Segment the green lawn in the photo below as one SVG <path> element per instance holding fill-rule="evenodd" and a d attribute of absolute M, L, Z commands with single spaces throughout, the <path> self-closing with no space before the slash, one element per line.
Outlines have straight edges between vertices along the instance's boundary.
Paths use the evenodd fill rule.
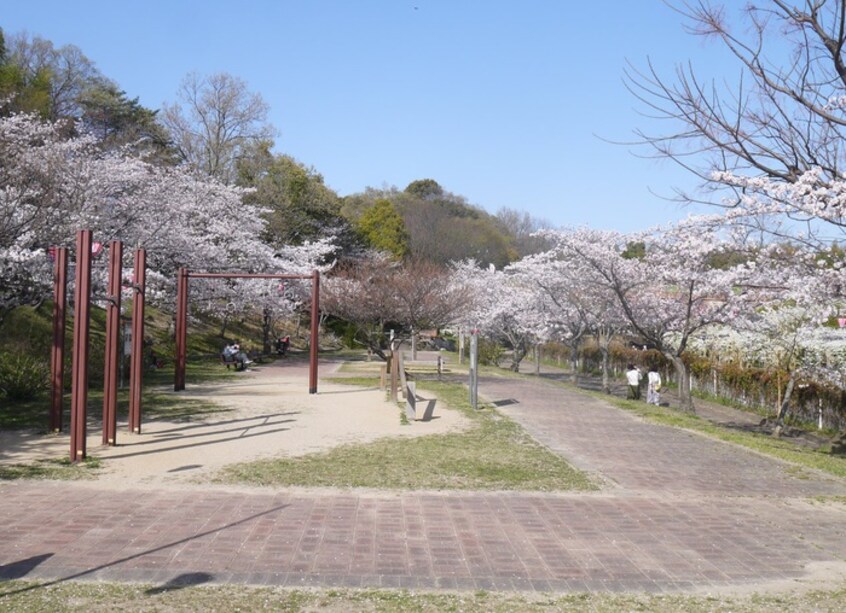
<path fill-rule="evenodd" d="M 153 612 L 174 611 L 189 612 L 226 611 L 260 612 L 279 611 L 297 612 L 301 611 L 406 613 L 410 612 L 433 613 L 451 612 L 474 613 L 528 613 L 561 612 L 624 613 L 639 611 L 658 613 L 784 613 L 838 613 L 846 608 L 846 587 L 827 591 L 812 591 L 802 594 L 755 594 L 738 596 L 622 594 L 602 593 L 576 593 L 563 595 L 496 592 L 438 592 L 394 590 L 312 589 L 307 590 L 227 585 L 161 586 L 96 582 L 67 582 L 44 584 L 20 581 L 8 581 L 0 584 L 0 610 L 24 613 L 87 611 L 93 613 L 110 613 L 114 611 Z"/>
<path fill-rule="evenodd" d="M 473 423 L 468 431 L 404 439 L 386 439 L 367 444 L 346 445 L 327 452 L 288 459 L 272 459 L 234 465 L 226 468 L 217 478 L 219 482 L 282 486 L 323 486 L 421 490 L 435 489 L 563 491 L 597 489 L 587 476 L 571 467 L 566 461 L 537 443 L 512 421 L 489 409 L 472 412 L 464 386 L 426 381 L 417 388 L 434 395 L 452 409 L 460 411 Z M 358 376 L 355 380 L 343 379 L 347 383 L 354 382 L 374 386 L 377 380 Z M 402 418 L 398 407 L 397 420 Z"/>
<path fill-rule="evenodd" d="M 31 479 L 76 480 L 95 479 L 97 470 L 100 466 L 100 461 L 96 458 L 89 458 L 77 464 L 71 463 L 69 459 L 54 460 L 52 459 L 23 464 L 0 464 L 0 480 Z"/>

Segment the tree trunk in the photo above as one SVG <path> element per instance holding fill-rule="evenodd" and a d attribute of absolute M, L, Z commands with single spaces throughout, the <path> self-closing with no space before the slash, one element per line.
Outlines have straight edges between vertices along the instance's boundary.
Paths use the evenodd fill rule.
<path fill-rule="evenodd" d="M 524 341 L 514 345 L 512 353 L 511 365 L 509 369 L 513 372 L 519 372 L 520 364 L 528 352 L 527 343 Z"/>
<path fill-rule="evenodd" d="M 270 334 L 272 325 L 272 313 L 269 308 L 265 308 L 263 312 L 263 322 L 262 327 L 263 345 L 262 352 L 265 354 L 270 354 L 271 350 Z"/>
<path fill-rule="evenodd" d="M 608 347 L 604 347 L 600 345 L 602 372 L 602 389 L 604 393 L 609 394 L 611 393 L 609 372 L 609 352 Z"/>
<path fill-rule="evenodd" d="M 678 379 L 679 407 L 682 411 L 695 413 L 695 409 L 691 393 L 689 373 L 685 364 L 681 357 L 671 354 L 664 354 L 672 363 L 675 369 Z"/>
<path fill-rule="evenodd" d="M 578 348 L 575 346 L 570 346 L 570 359 L 572 372 L 571 376 L 573 385 L 578 383 Z"/>
<path fill-rule="evenodd" d="M 464 356 L 464 350 L 465 342 L 464 329 L 459 327 L 458 353 L 458 360 L 459 364 L 463 364 Z"/>
<path fill-rule="evenodd" d="M 415 330 L 412 326 L 411 331 L 411 359 L 416 362 L 417 359 L 417 335 Z"/>
<path fill-rule="evenodd" d="M 784 419 L 786 418 L 789 408 L 789 404 L 795 384 L 795 377 L 792 372 L 788 381 L 776 420 L 776 425 L 773 431 L 773 436 L 779 437 L 783 431 L 784 423 Z"/>
<path fill-rule="evenodd" d="M 368 348 L 371 353 L 376 355 L 385 362 L 389 362 L 389 356 L 385 353 L 383 349 L 377 345 L 369 345 Z"/>

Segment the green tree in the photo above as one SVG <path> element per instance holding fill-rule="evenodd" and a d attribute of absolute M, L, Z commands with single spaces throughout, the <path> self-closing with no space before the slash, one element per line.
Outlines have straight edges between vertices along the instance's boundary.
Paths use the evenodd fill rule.
<path fill-rule="evenodd" d="M 365 211 L 361 216 L 356 225 L 359 232 L 369 245 L 378 250 L 387 252 L 398 258 L 404 258 L 409 253 L 409 235 L 402 217 L 398 212 L 392 202 L 386 199 L 380 199 L 375 202 L 373 206 Z"/>
<path fill-rule="evenodd" d="M 424 179 L 411 182 L 405 189 L 405 193 L 412 195 L 425 200 L 437 199 L 444 197 L 445 193 L 441 185 L 432 179 Z"/>
<path fill-rule="evenodd" d="M 51 111 L 51 82 L 49 69 L 42 68 L 28 75 L 24 69 L 14 61 L 7 47 L 2 29 L 0 29 L 0 112 L 33 112 L 44 118 L 49 118 Z"/>
<path fill-rule="evenodd" d="M 349 222 L 340 213 L 341 201 L 335 192 L 324 184 L 324 178 L 312 168 L 307 167 L 288 155 L 276 155 L 271 152 L 272 141 L 263 141 L 246 150 L 246 154 L 238 161 L 238 184 L 254 190 L 245 196 L 245 202 L 259 205 L 267 209 L 266 218 L 268 223 L 264 240 L 273 246 L 295 245 L 333 235 L 342 251 L 349 251 L 355 242 L 355 234 Z"/>
<path fill-rule="evenodd" d="M 646 244 L 642 241 L 632 241 L 627 243 L 626 247 L 622 254 L 623 259 L 632 259 L 643 260 L 646 255 Z"/>
<path fill-rule="evenodd" d="M 157 120 L 157 111 L 149 109 L 139 104 L 138 98 L 129 99 L 125 93 L 112 83 L 97 83 L 82 93 L 79 102 L 82 111 L 81 122 L 92 132 L 99 137 L 105 148 L 114 148 L 129 145 L 138 152 L 152 153 L 157 160 L 173 163 L 177 160 L 175 151 L 170 147 L 167 132 Z"/>
<path fill-rule="evenodd" d="M 14 66 L 21 81 L 22 90 L 18 98 L 22 110 L 36 111 L 47 119 L 54 120 L 71 118 L 76 119 L 81 116 L 80 99 L 83 92 L 94 85 L 106 83 L 106 79 L 78 47 L 69 44 L 56 49 L 51 41 L 24 33 L 19 33 L 6 40 L 7 64 Z"/>
<path fill-rule="evenodd" d="M 403 192 L 394 188 L 379 190 L 368 188 L 364 193 L 348 196 L 343 200 L 342 213 L 355 224 L 379 200 L 389 200 L 403 220 L 408 237 L 408 255 L 414 258 L 445 265 L 452 261 L 473 258 L 483 264 L 505 265 L 520 255 L 512 245 L 512 239 L 505 230 L 499 220 L 480 208 L 468 204 L 464 197 L 448 192 L 432 179 L 424 179 L 412 182 Z"/>

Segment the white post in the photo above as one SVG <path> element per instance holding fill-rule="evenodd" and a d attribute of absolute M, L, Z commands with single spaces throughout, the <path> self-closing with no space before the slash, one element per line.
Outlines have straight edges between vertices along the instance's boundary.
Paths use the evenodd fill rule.
<path fill-rule="evenodd" d="M 475 410 L 478 408 L 478 331 L 472 330 L 470 338 L 470 354 L 469 358 L 470 368 L 470 381 L 469 385 L 470 401 L 472 409 Z"/>

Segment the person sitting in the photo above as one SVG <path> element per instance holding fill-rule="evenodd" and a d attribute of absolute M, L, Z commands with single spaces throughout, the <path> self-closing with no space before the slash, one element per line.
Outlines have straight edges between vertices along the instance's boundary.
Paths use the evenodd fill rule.
<path fill-rule="evenodd" d="M 276 348 L 277 354 L 281 356 L 287 356 L 287 351 L 290 345 L 290 336 L 285 336 L 277 339 Z"/>
<path fill-rule="evenodd" d="M 239 363 L 241 367 L 240 370 L 245 370 L 247 364 L 254 363 L 249 358 L 246 352 L 242 350 L 240 346 L 237 341 L 232 345 L 233 355 L 235 361 Z"/>
<path fill-rule="evenodd" d="M 223 360 L 228 369 L 230 363 L 234 364 L 236 370 L 245 370 L 248 362 L 246 354 L 241 351 L 239 345 L 237 343 L 228 343 L 224 348 L 222 352 Z"/>

